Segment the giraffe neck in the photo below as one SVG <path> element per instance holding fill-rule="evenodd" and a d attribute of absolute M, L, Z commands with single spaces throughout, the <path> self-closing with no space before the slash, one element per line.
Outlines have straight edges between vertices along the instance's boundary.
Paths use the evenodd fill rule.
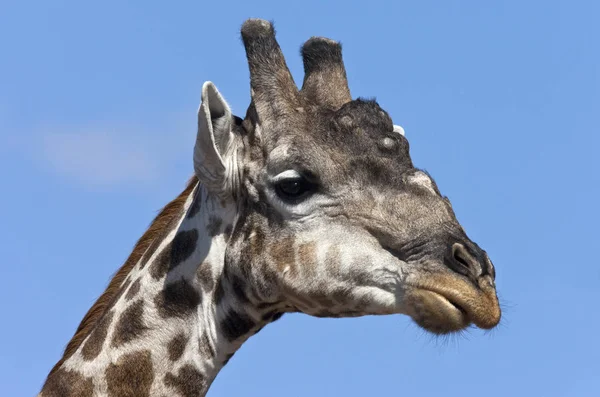
<path fill-rule="evenodd" d="M 107 395 L 111 396 L 171 394 L 177 392 L 182 395 L 204 395 L 220 370 L 248 337 L 278 316 L 271 310 L 261 309 L 246 299 L 238 280 L 225 265 L 226 246 L 237 214 L 235 204 L 211 196 L 202 185 L 198 184 L 187 198 L 181 212 L 151 245 L 126 278 L 116 299 L 75 353 L 66 360 L 58 370 L 50 375 L 42 391 L 42 396 L 65 395 Z"/>

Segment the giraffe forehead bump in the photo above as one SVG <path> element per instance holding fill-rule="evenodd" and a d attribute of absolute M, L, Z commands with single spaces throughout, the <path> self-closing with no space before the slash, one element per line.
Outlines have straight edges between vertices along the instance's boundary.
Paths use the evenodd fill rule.
<path fill-rule="evenodd" d="M 401 134 L 399 135 L 405 136 L 405 131 L 403 127 L 399 125 L 394 125 L 393 127 L 393 131 L 396 133 Z"/>
<path fill-rule="evenodd" d="M 432 180 L 426 173 L 421 171 L 418 171 L 413 173 L 406 176 L 406 179 L 408 183 L 420 186 L 430 191 L 431 193 L 436 194 L 436 189 Z"/>
<path fill-rule="evenodd" d="M 274 147 L 269 153 L 269 158 L 272 163 L 276 164 L 280 162 L 283 162 L 287 160 L 290 154 L 290 150 L 293 143 L 286 141 L 278 142 L 277 146 Z"/>

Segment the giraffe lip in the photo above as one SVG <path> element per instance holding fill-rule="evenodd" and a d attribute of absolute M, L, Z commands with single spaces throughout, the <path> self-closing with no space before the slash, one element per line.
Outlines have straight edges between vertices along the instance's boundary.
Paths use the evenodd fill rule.
<path fill-rule="evenodd" d="M 468 318 L 469 317 L 469 313 L 460 303 L 456 302 L 456 299 L 454 299 L 439 291 L 427 288 L 420 288 L 423 290 L 431 293 L 436 295 L 447 303 L 451 305 L 457 310 L 461 312 L 464 316 Z"/>
<path fill-rule="evenodd" d="M 460 304 L 450 297 L 446 296 L 446 295 L 435 290 L 421 288 L 424 290 L 430 293 L 432 293 L 436 295 L 447 303 L 449 304 L 462 313 L 463 316 L 468 319 L 469 315 L 466 309 Z"/>
<path fill-rule="evenodd" d="M 432 292 L 440 296 L 462 313 L 464 315 L 468 318 L 468 312 L 464 309 L 462 305 L 459 304 L 454 300 L 436 291 L 433 291 L 429 290 L 429 292 Z"/>
<path fill-rule="evenodd" d="M 429 285 L 415 286 L 415 291 L 427 294 L 441 305 L 440 310 L 444 305 L 449 309 L 456 310 L 455 315 L 462 318 L 465 326 L 471 323 L 482 329 L 490 329 L 494 327 L 499 323 L 501 316 L 501 311 L 495 293 L 495 289 L 491 288 L 484 290 L 474 289 L 470 286 L 466 286 L 457 290 L 446 290 L 446 288 Z"/>

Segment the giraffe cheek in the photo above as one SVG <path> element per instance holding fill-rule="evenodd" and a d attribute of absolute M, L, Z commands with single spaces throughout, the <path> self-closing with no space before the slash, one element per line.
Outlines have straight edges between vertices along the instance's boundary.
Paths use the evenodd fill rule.
<path fill-rule="evenodd" d="M 317 275 L 317 245 L 314 241 L 310 241 L 312 242 L 302 243 L 298 248 L 298 264 L 302 271 L 305 276 L 311 277 Z"/>

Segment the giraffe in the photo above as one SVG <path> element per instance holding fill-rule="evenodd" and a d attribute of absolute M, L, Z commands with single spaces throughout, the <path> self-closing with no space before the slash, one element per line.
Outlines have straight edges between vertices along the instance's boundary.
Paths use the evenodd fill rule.
<path fill-rule="evenodd" d="M 250 72 L 251 102 L 244 119 L 235 116 L 213 82 L 204 82 L 198 116 L 198 131 L 193 153 L 194 175 L 182 193 L 159 213 L 100 297 L 85 316 L 42 388 L 40 396 L 204 396 L 221 368 L 250 336 L 288 312 L 300 312 L 317 317 L 348 317 L 368 315 L 405 314 L 426 330 L 436 334 L 457 332 L 473 324 L 483 329 L 495 328 L 501 317 L 495 286 L 495 269 L 485 251 L 469 239 L 457 220 L 449 200 L 443 196 L 430 175 L 413 166 L 406 137 L 374 100 L 351 99 L 339 42 L 314 36 L 301 47 L 305 73 L 300 91 L 292 79 L 270 22 L 250 18 L 240 28 Z"/>

